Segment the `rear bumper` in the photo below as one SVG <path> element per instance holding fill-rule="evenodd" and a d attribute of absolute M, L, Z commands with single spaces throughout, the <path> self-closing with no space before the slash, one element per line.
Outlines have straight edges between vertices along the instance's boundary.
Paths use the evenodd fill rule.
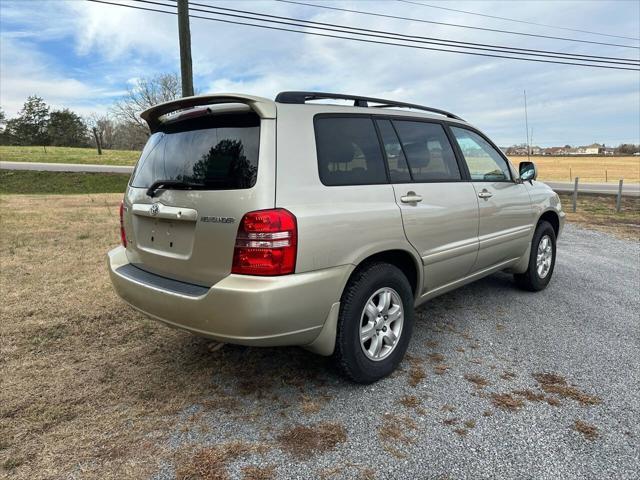
<path fill-rule="evenodd" d="M 118 247 L 108 252 L 108 265 L 110 277 L 117 294 L 129 304 L 147 315 L 168 325 L 223 342 L 259 346 L 309 345 L 318 337 L 334 303 L 339 302 L 342 289 L 353 267 L 348 265 L 304 273 L 275 277 L 265 277 L 238 275 L 229 275 L 209 289 L 167 279 L 138 269 L 129 263 L 124 247 Z"/>

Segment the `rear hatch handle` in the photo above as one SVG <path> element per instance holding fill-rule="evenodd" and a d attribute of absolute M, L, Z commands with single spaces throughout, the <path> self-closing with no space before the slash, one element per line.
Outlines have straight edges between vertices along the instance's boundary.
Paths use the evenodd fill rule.
<path fill-rule="evenodd" d="M 159 203 L 147 204 L 133 204 L 131 210 L 133 214 L 146 217 L 168 219 L 168 220 L 197 221 L 198 215 L 196 209 L 168 206 L 158 202 Z"/>

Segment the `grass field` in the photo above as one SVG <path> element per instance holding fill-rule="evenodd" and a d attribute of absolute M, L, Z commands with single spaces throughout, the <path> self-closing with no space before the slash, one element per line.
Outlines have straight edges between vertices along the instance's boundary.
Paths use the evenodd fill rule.
<path fill-rule="evenodd" d="M 141 153 L 137 151 L 117 150 L 103 150 L 103 155 L 98 155 L 96 149 L 90 148 L 46 147 L 46 153 L 43 147 L 0 146 L 0 161 L 23 162 L 59 163 L 82 164 L 128 165 L 134 165 Z"/>
<path fill-rule="evenodd" d="M 40 193 L 55 194 L 76 194 L 124 192 L 129 179 L 129 174 L 93 173 L 47 172 L 8 170 L 0 170 L 0 194 L 36 194 Z"/>
<path fill-rule="evenodd" d="M 534 156 L 530 158 L 538 165 L 540 181 L 563 181 L 568 182 L 579 176 L 582 182 L 600 183 L 605 182 L 616 182 L 623 177 L 627 183 L 640 183 L 640 157 L 627 156 L 623 157 L 568 157 Z M 63 163 L 120 165 L 134 165 L 141 153 L 137 151 L 104 150 L 102 156 L 98 156 L 95 149 L 85 148 L 47 147 L 47 153 L 40 147 L 30 147 L 0 146 L 0 161 Z M 526 160 L 526 157 L 511 156 L 511 160 L 516 167 L 520 161 Z"/>
<path fill-rule="evenodd" d="M 593 183 L 618 182 L 621 177 L 628 183 L 640 183 L 640 157 L 629 156 L 619 157 L 614 156 L 592 157 L 566 156 L 559 157 L 545 156 L 532 156 L 531 160 L 535 162 L 539 173 L 539 179 L 543 181 L 560 181 L 569 182 L 574 180 L 576 176 L 580 177 L 580 181 Z M 515 167 L 522 161 L 526 161 L 528 157 L 521 157 L 511 156 L 510 158 Z"/>

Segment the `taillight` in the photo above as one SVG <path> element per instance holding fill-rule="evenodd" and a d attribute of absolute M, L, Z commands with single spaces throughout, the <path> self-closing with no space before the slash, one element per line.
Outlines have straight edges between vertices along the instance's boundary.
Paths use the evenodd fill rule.
<path fill-rule="evenodd" d="M 294 272 L 297 252 L 297 225 L 295 216 L 290 212 L 284 209 L 272 209 L 246 213 L 239 225 L 233 257 L 232 272 L 238 274 L 271 276 L 289 274 Z"/>
<path fill-rule="evenodd" d="M 124 226 L 124 201 L 122 201 L 120 205 L 119 213 L 120 219 L 120 232 L 122 245 L 126 248 L 127 246 L 127 241 L 126 234 Z"/>

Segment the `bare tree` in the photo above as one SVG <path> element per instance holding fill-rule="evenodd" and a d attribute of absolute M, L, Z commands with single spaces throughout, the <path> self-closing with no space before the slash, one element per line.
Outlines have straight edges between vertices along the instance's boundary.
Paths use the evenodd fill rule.
<path fill-rule="evenodd" d="M 86 122 L 88 126 L 94 133 L 96 143 L 99 143 L 102 148 L 107 149 L 114 148 L 115 142 L 115 133 L 116 125 L 113 119 L 107 114 L 102 114 L 92 113 L 87 117 Z"/>
<path fill-rule="evenodd" d="M 139 129 L 148 136 L 149 132 L 146 122 L 140 118 L 140 113 L 150 107 L 157 104 L 179 98 L 181 93 L 181 88 L 180 81 L 177 74 L 173 73 L 167 74 L 160 74 L 153 77 L 138 79 L 133 87 L 130 87 L 126 95 L 113 106 L 113 114 L 120 124 L 125 124 Z"/>

